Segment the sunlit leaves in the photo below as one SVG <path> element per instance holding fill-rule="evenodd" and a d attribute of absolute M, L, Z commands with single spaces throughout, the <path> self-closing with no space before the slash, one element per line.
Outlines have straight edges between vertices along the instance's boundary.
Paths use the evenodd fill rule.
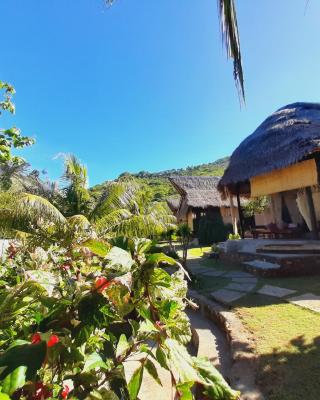
<path fill-rule="evenodd" d="M 134 372 L 129 382 L 128 383 L 128 388 L 130 399 L 131 400 L 136 400 L 141 386 L 143 375 L 143 364 L 141 364 Z"/>
<path fill-rule="evenodd" d="M 26 375 L 27 367 L 25 366 L 19 366 L 11 373 L 6 376 L 2 383 L 2 387 L 1 390 L 11 396 L 16 390 L 24 386 L 24 385 L 26 381 Z"/>

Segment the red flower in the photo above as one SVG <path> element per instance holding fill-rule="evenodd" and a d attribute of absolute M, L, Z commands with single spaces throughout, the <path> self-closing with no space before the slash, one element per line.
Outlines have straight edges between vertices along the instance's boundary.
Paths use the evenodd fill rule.
<path fill-rule="evenodd" d="M 41 338 L 40 334 L 38 332 L 34 334 L 33 334 L 31 338 L 31 342 L 32 344 L 36 344 L 40 343 L 42 339 Z"/>
<path fill-rule="evenodd" d="M 61 392 L 61 396 L 64 400 L 65 399 L 67 398 L 70 391 L 69 387 L 67 386 L 69 385 L 64 385 L 62 390 Z"/>
<path fill-rule="evenodd" d="M 59 341 L 59 337 L 56 335 L 51 335 L 48 342 L 47 343 L 47 347 L 52 347 L 58 343 Z"/>
<path fill-rule="evenodd" d="M 101 293 L 111 284 L 111 281 L 109 281 L 104 277 L 100 277 L 96 279 L 95 283 L 95 287 L 98 292 Z"/>

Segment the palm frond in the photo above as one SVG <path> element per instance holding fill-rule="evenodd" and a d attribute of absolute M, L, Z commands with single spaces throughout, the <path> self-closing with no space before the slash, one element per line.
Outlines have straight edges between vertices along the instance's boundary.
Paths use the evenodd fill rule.
<path fill-rule="evenodd" d="M 245 101 L 244 78 L 243 73 L 242 63 L 239 34 L 238 27 L 235 4 L 235 0 L 218 0 L 218 8 L 221 27 L 222 39 L 226 49 L 228 57 L 233 59 L 234 69 L 234 77 L 239 95 L 240 101 L 246 102 Z"/>
<path fill-rule="evenodd" d="M 102 235 L 104 235 L 111 232 L 115 232 L 118 231 L 118 228 L 121 223 L 125 220 L 130 219 L 132 215 L 129 210 L 123 209 L 116 209 L 109 213 L 108 213 L 103 217 L 98 220 L 95 225 L 98 233 Z"/>
<path fill-rule="evenodd" d="M 130 209 L 133 201 L 134 201 L 134 196 L 137 190 L 136 186 L 132 184 L 124 183 L 110 183 L 107 187 L 106 191 L 101 197 L 90 214 L 89 219 L 96 222 L 103 218 L 114 211 L 119 210 L 126 209 Z"/>
<path fill-rule="evenodd" d="M 60 211 L 47 200 L 39 196 L 32 194 L 28 193 L 24 193 L 18 201 L 16 213 L 22 215 L 30 217 L 30 220 L 43 220 L 48 221 L 59 224 L 65 224 L 66 220 Z"/>

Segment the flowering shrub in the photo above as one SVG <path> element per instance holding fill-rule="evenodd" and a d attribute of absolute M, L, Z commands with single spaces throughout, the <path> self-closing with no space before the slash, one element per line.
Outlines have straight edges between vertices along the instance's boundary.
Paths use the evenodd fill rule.
<path fill-rule="evenodd" d="M 146 239 L 132 240 L 122 238 L 113 241 L 113 245 L 102 241 L 92 239 L 71 249 L 52 246 L 45 253 L 41 248 L 31 253 L 19 247 L 9 248 L 10 255 L 0 269 L 0 400 L 87 399 L 137 399 L 145 369 L 154 379 L 157 386 L 160 381 L 157 371 L 160 365 L 170 371 L 177 399 L 194 399 L 194 386 L 203 399 L 229 400 L 238 399 L 239 393 L 232 390 L 207 360 L 192 357 L 184 347 L 190 340 L 190 325 L 184 310 L 187 302 L 186 295 L 187 290 L 186 273 L 176 261 L 161 253 L 150 253 L 152 242 Z M 139 361 L 139 366 L 130 379 L 126 379 L 125 364 L 133 354 Z"/>

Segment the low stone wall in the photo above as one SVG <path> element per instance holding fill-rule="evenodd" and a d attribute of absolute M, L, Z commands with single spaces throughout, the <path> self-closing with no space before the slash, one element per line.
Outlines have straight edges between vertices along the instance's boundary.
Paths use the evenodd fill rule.
<path fill-rule="evenodd" d="M 255 381 L 257 370 L 257 358 L 254 352 L 254 344 L 252 339 L 235 313 L 226 309 L 219 304 L 199 294 L 195 291 L 189 291 L 189 296 L 199 305 L 200 311 L 205 317 L 216 323 L 226 336 L 227 340 L 229 344 L 233 362 L 230 375 L 230 385 L 234 388 L 242 392 L 241 400 L 263 400 L 264 397 L 256 385 Z"/>
<path fill-rule="evenodd" d="M 293 256 L 289 253 L 287 257 L 281 256 L 281 257 L 276 254 L 269 255 L 261 253 L 247 253 L 243 252 L 233 253 L 228 253 L 220 252 L 220 259 L 231 264 L 241 264 L 247 262 L 245 261 L 261 260 L 280 265 L 279 269 L 264 270 L 243 264 L 244 269 L 249 272 L 260 276 L 269 277 L 305 276 L 310 275 L 316 275 L 320 274 L 320 255 L 308 255 L 302 254 Z"/>

